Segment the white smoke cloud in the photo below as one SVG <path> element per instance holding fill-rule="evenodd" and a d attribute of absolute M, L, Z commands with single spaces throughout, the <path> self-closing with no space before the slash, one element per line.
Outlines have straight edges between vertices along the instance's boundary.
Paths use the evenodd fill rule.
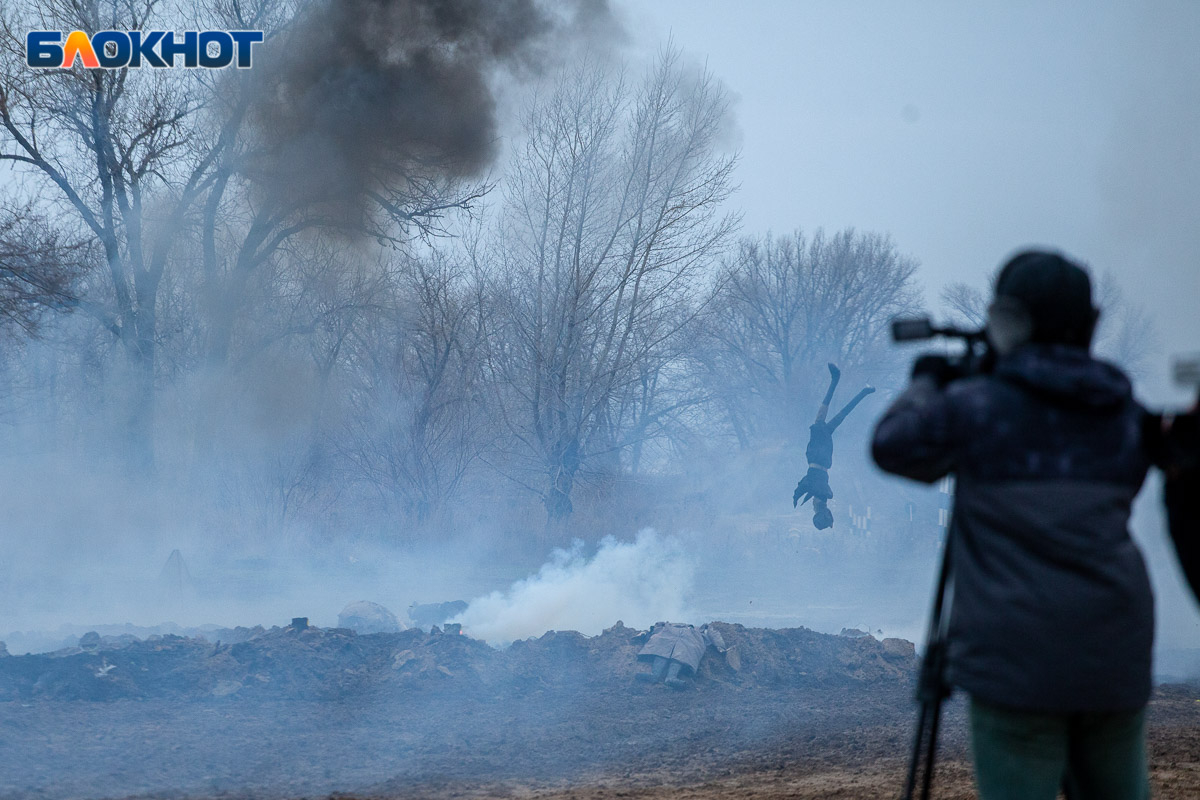
<path fill-rule="evenodd" d="M 685 600 L 691 589 L 695 567 L 676 538 L 658 536 L 652 529 L 642 530 L 633 542 L 622 542 L 611 536 L 604 538 L 594 556 L 586 558 L 579 541 L 569 550 L 557 550 L 537 574 L 515 583 L 509 589 L 474 599 L 456 622 L 462 622 L 465 633 L 497 645 L 542 634 L 549 630 L 573 630 L 593 636 L 620 620 L 633 627 L 646 628 L 658 620 L 686 621 Z"/>

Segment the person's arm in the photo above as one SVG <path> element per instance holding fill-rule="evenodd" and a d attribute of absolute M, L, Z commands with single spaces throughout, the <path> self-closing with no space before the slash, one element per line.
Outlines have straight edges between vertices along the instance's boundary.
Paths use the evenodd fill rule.
<path fill-rule="evenodd" d="M 1169 478 L 1181 472 L 1200 468 L 1200 403 L 1189 411 L 1179 414 L 1145 413 L 1143 419 L 1143 438 L 1148 456 L 1153 464 L 1161 469 Z"/>
<path fill-rule="evenodd" d="M 920 370 L 918 362 L 911 385 L 893 403 L 876 425 L 872 443 L 872 455 L 877 465 L 885 471 L 930 484 L 954 470 L 957 450 L 953 434 L 950 405 L 936 377 Z"/>
<path fill-rule="evenodd" d="M 1168 529 L 1178 560 L 1195 598 L 1200 602 L 1200 406 L 1185 414 L 1177 415 L 1147 414 L 1144 419 L 1143 436 L 1151 461 L 1163 471 L 1163 499 L 1167 513 Z"/>

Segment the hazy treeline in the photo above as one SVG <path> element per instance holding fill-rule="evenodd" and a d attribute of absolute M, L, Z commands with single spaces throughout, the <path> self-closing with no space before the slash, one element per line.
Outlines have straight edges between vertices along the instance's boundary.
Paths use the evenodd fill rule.
<path fill-rule="evenodd" d="M 648 65 L 625 64 L 605 48 L 614 23 L 596 2 L 546 9 L 530 2 L 380 2 L 23 0 L 5 4 L 0 81 L 0 160 L 5 161 L 0 209 L 0 409 L 10 470 L 37 457 L 65 465 L 64 482 L 99 472 L 242 519 L 246 530 L 290 529 L 411 541 L 485 524 L 550 537 L 600 534 L 581 522 L 581 505 L 682 504 L 697 487 L 735 478 L 739 463 L 783 468 L 784 497 L 802 470 L 807 428 L 827 382 L 826 361 L 840 363 L 846 387 L 901 385 L 906 357 L 887 346 L 888 320 L 921 307 L 916 263 L 883 234 L 855 231 L 745 232 L 729 201 L 735 190 L 730 95 L 718 79 L 668 46 Z M 29 70 L 24 63 L 24 32 L 29 29 L 264 29 L 253 70 Z M 977 313 L 981 296 L 959 286 L 946 299 L 965 314 Z M 507 135 L 501 136 L 500 96 L 522 98 Z"/>

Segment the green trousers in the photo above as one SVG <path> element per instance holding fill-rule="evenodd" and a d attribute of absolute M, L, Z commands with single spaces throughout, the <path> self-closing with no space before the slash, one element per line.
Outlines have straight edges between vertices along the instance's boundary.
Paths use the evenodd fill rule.
<path fill-rule="evenodd" d="M 1060 787 L 1065 789 L 1068 800 L 1146 800 L 1150 797 L 1145 742 L 1145 709 L 1133 712 L 1103 713 L 1040 714 L 1000 708 L 972 700 L 969 712 L 973 757 L 980 800 L 1055 800 Z"/>

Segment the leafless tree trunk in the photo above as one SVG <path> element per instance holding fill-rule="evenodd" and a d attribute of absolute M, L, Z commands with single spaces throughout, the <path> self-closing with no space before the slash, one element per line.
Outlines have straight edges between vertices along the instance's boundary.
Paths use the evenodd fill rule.
<path fill-rule="evenodd" d="M 489 362 L 498 403 L 514 443 L 513 457 L 531 477 L 520 479 L 541 496 L 550 524 L 564 520 L 572 511 L 571 495 L 580 471 L 630 436 L 629 430 L 603 436 L 602 416 L 647 374 L 642 368 L 676 336 L 694 311 L 699 273 L 722 250 L 737 222 L 718 209 L 730 193 L 734 157 L 719 154 L 729 98 L 713 76 L 684 67 L 677 52 L 666 50 L 646 79 L 634 88 L 590 60 L 568 71 L 526 110 L 523 145 L 511 163 L 498 268 L 492 276 L 498 328 L 489 341 Z"/>

